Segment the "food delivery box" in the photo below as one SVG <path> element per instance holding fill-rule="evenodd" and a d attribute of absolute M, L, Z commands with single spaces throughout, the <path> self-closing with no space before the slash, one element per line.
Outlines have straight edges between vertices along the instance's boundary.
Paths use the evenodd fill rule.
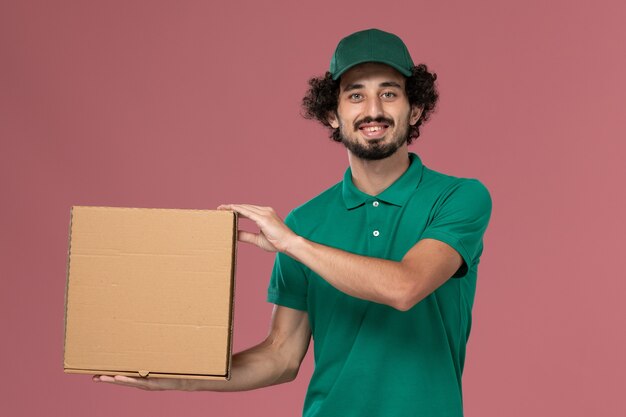
<path fill-rule="evenodd" d="M 231 211 L 73 206 L 71 212 L 65 308 L 64 371 L 74 373 L 229 380 L 232 350 L 234 278 L 237 235 L 237 215 Z"/>

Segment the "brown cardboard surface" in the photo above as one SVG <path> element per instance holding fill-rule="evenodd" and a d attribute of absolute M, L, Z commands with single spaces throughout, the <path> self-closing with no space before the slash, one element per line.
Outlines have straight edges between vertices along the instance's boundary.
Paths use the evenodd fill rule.
<path fill-rule="evenodd" d="M 228 379 L 232 349 L 233 300 L 237 221 L 236 215 L 231 211 L 73 206 L 71 211 L 70 234 L 67 274 L 64 370 L 70 373 L 115 374 L 185 378 Z"/>

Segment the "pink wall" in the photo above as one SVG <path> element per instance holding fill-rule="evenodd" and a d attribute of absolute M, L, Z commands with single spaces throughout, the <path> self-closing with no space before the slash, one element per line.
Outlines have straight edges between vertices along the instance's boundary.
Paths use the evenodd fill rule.
<path fill-rule="evenodd" d="M 0 345 L 3 373 L 0 379 L 0 415 L 102 416 L 135 415 L 298 416 L 312 366 L 310 354 L 297 382 L 250 393 L 152 393 L 93 383 L 86 377 L 62 373 L 62 344 L 68 222 L 70 205 L 106 205 L 152 207 L 211 208 L 228 201 L 272 205 L 282 214 L 339 180 L 347 163 L 344 149 L 328 140 L 324 130 L 299 116 L 299 105 L 308 77 L 324 73 L 337 40 L 353 31 L 375 26 L 403 36 L 417 62 L 426 62 L 440 77 L 441 105 L 413 148 L 429 167 L 456 175 L 480 178 L 492 191 L 494 210 L 481 267 L 464 383 L 467 417 L 562 416 L 626 416 L 623 390 L 626 367 L 626 307 L 620 302 L 626 292 L 621 244 L 626 231 L 624 189 L 626 70 L 626 8 L 622 1 L 426 2 L 375 1 L 249 2 L 88 1 L 3 1 L 0 6 L 0 101 L 1 271 L 0 315 L 5 336 Z M 272 256 L 242 245 L 239 252 L 235 345 L 237 351 L 259 342 L 266 334 L 271 306 L 264 301 Z"/>

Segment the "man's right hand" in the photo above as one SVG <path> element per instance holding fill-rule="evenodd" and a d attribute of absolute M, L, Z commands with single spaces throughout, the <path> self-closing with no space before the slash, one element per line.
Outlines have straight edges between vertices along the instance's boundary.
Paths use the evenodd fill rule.
<path fill-rule="evenodd" d="M 102 382 L 125 386 L 133 387 L 150 391 L 175 390 L 186 390 L 189 381 L 184 379 L 164 378 L 151 378 L 131 377 L 119 375 L 114 376 L 100 375 L 96 375 L 92 377 L 94 382 Z"/>

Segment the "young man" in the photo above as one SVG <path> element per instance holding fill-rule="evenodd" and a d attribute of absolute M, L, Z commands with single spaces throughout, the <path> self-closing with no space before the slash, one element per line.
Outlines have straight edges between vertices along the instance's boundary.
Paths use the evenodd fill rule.
<path fill-rule="evenodd" d="M 463 416 L 461 380 L 483 236 L 491 214 L 491 196 L 478 180 L 452 177 L 426 168 L 417 155 L 408 152 L 407 144 L 419 136 L 419 127 L 433 109 L 437 100 L 434 75 L 423 65 L 415 66 L 403 42 L 393 34 L 372 29 L 351 34 L 339 43 L 326 76 L 313 79 L 303 103 L 308 117 L 317 119 L 331 130 L 331 138 L 346 145 L 350 165 L 342 181 L 290 213 L 284 223 L 271 208 L 240 204 L 223 205 L 220 209 L 233 210 L 257 223 L 260 233 L 238 232 L 240 240 L 277 253 L 267 299 L 275 304 L 269 337 L 262 343 L 233 357 L 232 379 L 228 382 L 95 376 L 94 380 L 156 390 L 167 389 L 231 391 L 247 390 L 294 380 L 312 335 L 315 340 L 315 367 L 304 405 L 304 416 L 386 416 Z"/>

